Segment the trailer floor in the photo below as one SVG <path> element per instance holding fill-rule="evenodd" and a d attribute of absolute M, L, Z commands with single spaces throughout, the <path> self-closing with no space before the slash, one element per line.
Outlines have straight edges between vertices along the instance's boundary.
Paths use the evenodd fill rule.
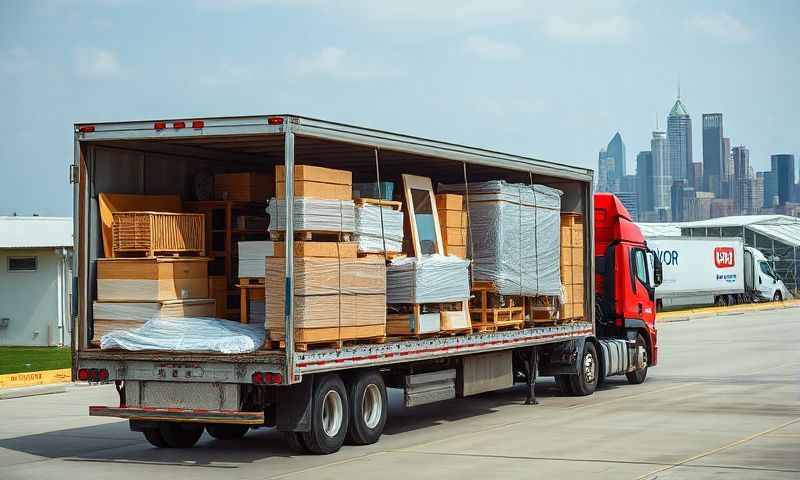
<path fill-rule="evenodd" d="M 276 431 L 253 431 L 241 441 L 221 442 L 205 436 L 196 448 L 188 450 L 156 450 L 146 443 L 140 434 L 129 432 L 125 421 L 87 417 L 87 405 L 115 402 L 114 387 L 73 387 L 63 394 L 0 401 L 0 478 L 171 479 L 192 475 L 194 479 L 340 478 L 385 479 L 429 478 L 446 479 L 485 478 L 719 478 L 798 478 L 800 474 L 800 327 L 800 308 L 715 317 L 660 325 L 662 363 L 643 386 L 629 386 L 616 378 L 591 398 L 560 397 L 550 379 L 539 387 L 540 406 L 523 406 L 523 390 L 486 394 L 468 401 L 453 401 L 412 409 L 402 408 L 400 395 L 394 395 L 390 419 L 380 443 L 365 447 L 346 447 L 332 457 L 295 456 L 285 447 Z"/>

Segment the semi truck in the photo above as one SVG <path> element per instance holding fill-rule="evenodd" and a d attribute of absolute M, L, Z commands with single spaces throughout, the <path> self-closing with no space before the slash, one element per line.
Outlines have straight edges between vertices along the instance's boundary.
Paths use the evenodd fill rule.
<path fill-rule="evenodd" d="M 656 289 L 657 309 L 667 309 L 701 305 L 717 305 L 721 306 L 766 301 L 780 301 L 788 298 L 789 292 L 764 255 L 757 249 L 745 246 L 741 238 L 647 237 L 648 245 L 662 262 L 665 281 Z"/>
<path fill-rule="evenodd" d="M 128 419 L 132 430 L 141 432 L 157 448 L 183 448 L 193 446 L 205 431 L 217 439 L 239 438 L 252 428 L 274 427 L 285 434 L 286 441 L 296 450 L 317 454 L 335 453 L 347 438 L 353 444 L 370 444 L 379 440 L 388 416 L 387 388 L 402 389 L 408 407 L 526 384 L 526 403 L 536 404 L 534 387 L 538 376 L 553 376 L 566 394 L 589 395 L 609 376 L 624 375 L 631 384 L 644 383 L 648 370 L 658 362 L 654 291 L 661 279 L 661 266 L 620 201 L 611 194 L 592 194 L 593 171 L 528 157 L 288 114 L 232 117 L 74 124 L 74 162 L 71 168 L 75 206 L 75 299 L 73 323 L 73 377 L 91 382 L 115 384 L 119 397 L 119 404 L 89 406 L 89 415 Z M 293 165 L 306 164 L 347 169 L 355 176 L 379 182 L 406 173 L 429 176 L 434 182 L 452 183 L 494 180 L 549 185 L 563 192 L 561 210 L 583 214 L 583 316 L 577 321 L 451 336 L 389 339 L 384 343 L 347 343 L 335 348 L 297 350 L 293 338 L 293 226 L 287 221 L 285 236 L 285 343 L 281 348 L 261 349 L 243 354 L 149 350 L 136 351 L 101 349 L 91 341 L 98 260 L 103 255 L 98 207 L 98 193 L 173 194 L 189 199 L 196 191 L 201 174 L 247 170 L 275 171 L 275 165 L 285 165 L 281 186 L 285 198 L 294 198 Z M 289 219 L 292 202 L 285 202 Z"/>

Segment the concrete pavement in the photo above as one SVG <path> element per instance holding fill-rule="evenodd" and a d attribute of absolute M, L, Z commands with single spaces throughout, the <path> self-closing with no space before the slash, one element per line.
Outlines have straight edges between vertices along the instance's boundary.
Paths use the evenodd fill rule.
<path fill-rule="evenodd" d="M 562 397 L 548 378 L 537 388 L 542 405 L 525 407 L 523 390 L 517 389 L 410 409 L 403 408 L 400 395 L 392 394 L 392 407 L 384 436 L 376 446 L 345 447 L 337 454 L 323 457 L 294 455 L 283 443 L 280 434 L 269 429 L 252 431 L 243 440 L 224 442 L 205 436 L 196 448 L 185 450 L 158 450 L 146 443 L 140 433 L 129 432 L 125 421 L 87 417 L 88 405 L 116 403 L 114 387 L 75 387 L 64 394 L 0 401 L 0 479 L 61 477 L 87 479 L 173 479 L 191 475 L 194 479 L 343 478 L 417 479 L 514 478 L 720 478 L 798 478 L 800 474 L 800 348 L 800 308 L 753 312 L 659 325 L 661 363 L 642 386 L 629 386 L 624 379 L 609 379 L 607 386 L 590 397 Z"/>

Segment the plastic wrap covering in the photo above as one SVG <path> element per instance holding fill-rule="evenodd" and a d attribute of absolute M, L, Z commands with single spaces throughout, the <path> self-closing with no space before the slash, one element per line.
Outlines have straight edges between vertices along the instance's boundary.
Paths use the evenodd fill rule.
<path fill-rule="evenodd" d="M 273 242 L 269 241 L 240 241 L 238 244 L 238 277 L 247 278 L 259 278 L 265 276 L 265 258 L 274 255 L 274 249 Z"/>
<path fill-rule="evenodd" d="M 210 318 L 176 318 L 172 319 L 152 319 L 139 328 L 130 331 L 120 330 L 111 331 L 101 338 L 101 349 L 148 350 L 206 352 L 216 352 L 228 354 L 236 354 L 252 352 L 258 349 L 264 342 L 265 332 L 261 325 L 244 325 L 237 322 Z"/>
<path fill-rule="evenodd" d="M 384 253 L 384 243 L 387 252 L 402 252 L 403 226 L 404 215 L 402 211 L 395 210 L 390 207 L 380 207 L 376 205 L 366 204 L 355 208 L 355 232 L 359 252 L 366 253 Z M 382 209 L 383 220 L 381 220 L 381 211 Z"/>
<path fill-rule="evenodd" d="M 469 299 L 470 294 L 468 266 L 471 262 L 457 257 L 434 254 L 421 257 L 402 257 L 393 260 L 387 269 L 387 304 L 438 303 L 462 301 Z"/>
<path fill-rule="evenodd" d="M 498 293 L 505 295 L 559 295 L 561 291 L 560 282 L 560 219 L 561 191 L 541 185 L 511 184 L 504 181 L 469 183 L 468 203 L 471 240 L 473 251 L 473 277 L 475 281 L 486 281 L 494 283 Z M 439 191 L 466 193 L 464 184 L 440 185 Z"/>
<path fill-rule="evenodd" d="M 353 232 L 355 228 L 355 208 L 352 200 L 326 200 L 304 197 L 296 197 L 294 201 L 294 227 L 296 231 L 348 232 Z M 286 224 L 286 209 L 285 200 L 272 198 L 268 204 L 267 211 L 270 217 L 269 231 L 284 231 Z"/>

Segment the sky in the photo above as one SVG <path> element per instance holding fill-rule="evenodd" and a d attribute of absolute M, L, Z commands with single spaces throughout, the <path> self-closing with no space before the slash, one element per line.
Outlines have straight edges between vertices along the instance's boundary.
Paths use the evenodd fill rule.
<path fill-rule="evenodd" d="M 656 125 L 663 130 L 680 82 L 681 97 L 692 117 L 695 161 L 701 161 L 701 113 L 723 112 L 725 133 L 734 145 L 748 145 L 755 170 L 768 170 L 770 153 L 800 153 L 800 1 L 646 1 L 426 0 L 385 1 L 371 0 L 188 0 L 167 2 L 114 0 L 3 0 L 0 9 L 0 214 L 70 216 L 73 210 L 67 169 L 73 158 L 73 123 L 279 113 L 292 113 L 502 151 L 596 169 L 598 152 L 618 130 L 626 143 L 628 173 L 634 173 L 636 152 L 647 149 Z"/>

